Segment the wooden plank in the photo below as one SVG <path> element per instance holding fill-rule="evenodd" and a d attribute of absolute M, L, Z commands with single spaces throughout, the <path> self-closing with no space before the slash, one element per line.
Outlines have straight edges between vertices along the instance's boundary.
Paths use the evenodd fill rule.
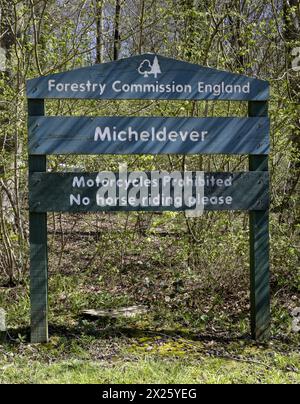
<path fill-rule="evenodd" d="M 176 179 L 177 184 L 181 184 L 177 180 L 184 178 L 185 184 L 189 184 L 182 173 L 171 175 L 167 173 L 153 172 L 149 173 L 130 173 L 120 179 L 124 182 L 117 183 L 121 176 L 112 173 L 106 174 L 102 173 L 35 173 L 30 176 L 30 210 L 34 212 L 84 212 L 107 211 L 177 211 L 190 210 L 186 203 L 176 207 L 174 201 L 163 203 L 161 199 L 153 206 L 145 206 L 147 202 L 134 207 L 127 199 L 124 207 L 115 201 L 117 197 L 123 195 L 121 191 L 125 192 L 123 187 L 129 179 L 129 186 L 127 194 L 131 195 L 133 180 L 142 178 L 143 185 L 147 185 L 146 198 L 155 195 L 155 191 L 158 195 L 167 194 L 168 186 L 162 187 L 162 182 L 169 185 L 171 177 Z M 192 195 L 202 199 L 205 205 L 205 210 L 266 210 L 269 204 L 268 195 L 268 173 L 260 172 L 244 173 L 203 173 L 203 177 L 198 175 L 197 178 L 203 178 L 204 182 L 198 184 L 205 184 L 203 195 L 201 186 L 195 187 L 196 173 L 192 177 Z M 97 203 L 99 196 L 105 189 L 113 199 L 110 204 L 106 201 L 106 197 Z M 171 186 L 170 196 L 173 198 L 175 194 L 175 187 Z M 109 186 L 105 187 L 104 178 L 110 181 Z M 150 184 L 155 185 L 151 190 Z"/>
<path fill-rule="evenodd" d="M 29 122 L 29 154 L 36 154 L 141 154 L 253 154 L 257 155 L 269 153 L 269 138 L 270 124 L 268 118 L 180 118 L 126 117 L 30 117 Z"/>
<path fill-rule="evenodd" d="M 27 82 L 27 97 L 33 99 L 44 99 L 48 98 L 57 99 L 71 98 L 76 99 L 118 99 L 181 100 L 231 100 L 260 101 L 269 99 L 269 82 L 240 75 L 167 58 L 159 55 L 145 54 L 109 63 L 91 66 L 75 70 L 32 79 Z"/>
<path fill-rule="evenodd" d="M 30 242 L 30 289 L 31 311 L 31 343 L 40 343 L 48 341 L 48 262 L 47 239 L 47 213 L 35 212 L 30 210 L 29 218 Z M 36 171 L 41 172 L 46 171 L 46 156 L 29 156 L 29 175 L 33 175 Z M 44 112 L 44 101 L 36 100 L 29 100 L 28 105 L 29 116 L 42 115 Z M 32 191 L 30 183 L 29 185 L 29 198 Z"/>
<path fill-rule="evenodd" d="M 149 308 L 146 306 L 139 305 L 137 306 L 122 307 L 115 309 L 93 309 L 83 310 L 81 314 L 84 318 L 91 320 L 95 320 L 105 318 L 111 318 L 115 319 L 120 318 L 132 318 L 143 315 L 147 314 L 149 312 Z"/>
<path fill-rule="evenodd" d="M 252 337 L 257 340 L 264 340 L 270 338 L 270 324 L 271 320 L 270 309 L 270 274 L 269 251 L 269 209 L 259 211 L 254 211 L 250 212 L 250 246 L 251 298 L 251 327 Z M 268 172 L 268 156 L 249 156 L 249 169 L 254 172 L 261 171 Z M 249 105 L 249 116 L 268 116 L 268 103 L 264 102 L 251 102 Z"/>

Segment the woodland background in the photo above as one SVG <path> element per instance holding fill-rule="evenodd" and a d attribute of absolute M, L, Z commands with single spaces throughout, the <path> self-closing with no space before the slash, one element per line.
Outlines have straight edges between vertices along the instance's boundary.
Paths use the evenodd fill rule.
<path fill-rule="evenodd" d="M 139 0 L 0 0 L 0 278 L 0 307 L 6 309 L 14 338 L 22 341 L 28 333 L 29 315 L 28 282 L 27 131 L 25 81 L 30 78 L 150 52 L 207 66 L 269 80 L 271 85 L 270 117 L 272 122 L 270 168 L 272 178 L 271 239 L 273 324 L 272 333 L 275 338 L 289 338 L 291 334 L 291 312 L 300 305 L 300 209 L 299 205 L 300 173 L 300 73 L 292 69 L 293 49 L 300 46 L 300 6 L 298 0 Z M 54 335 L 66 335 L 76 329 L 77 317 L 82 309 L 120 307 L 132 304 L 143 304 L 150 309 L 149 318 L 133 325 L 137 328 L 147 328 L 150 324 L 158 329 L 196 330 L 218 335 L 225 330 L 235 336 L 249 333 L 249 284 L 248 217 L 247 213 L 209 213 L 196 219 L 187 219 L 184 214 L 166 213 L 162 215 L 138 213 L 83 215 L 49 215 L 50 275 L 50 321 Z M 45 113 L 52 115 L 212 116 L 247 116 L 247 105 L 238 102 L 122 101 L 48 101 Z M 78 169 L 88 171 L 117 170 L 119 163 L 126 162 L 131 170 L 146 169 L 164 170 L 185 169 L 212 171 L 241 171 L 249 169 L 247 156 L 232 157 L 224 156 L 122 156 L 92 157 L 50 157 L 47 166 L 54 171 Z M 100 330 L 118 330 L 118 324 L 98 324 Z"/>

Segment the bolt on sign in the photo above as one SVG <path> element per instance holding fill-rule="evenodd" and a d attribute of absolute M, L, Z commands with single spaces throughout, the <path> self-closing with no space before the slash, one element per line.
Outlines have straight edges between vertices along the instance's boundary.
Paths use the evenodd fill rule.
<path fill-rule="evenodd" d="M 47 212 L 148 211 L 185 211 L 190 214 L 208 211 L 249 211 L 250 219 L 251 332 L 254 339 L 260 340 L 268 338 L 270 327 L 269 244 L 269 181 L 268 164 L 270 123 L 268 116 L 269 82 L 209 68 L 152 54 L 146 54 L 117 61 L 37 78 L 27 81 L 29 149 L 29 176 L 31 311 L 31 342 L 44 342 L 48 340 L 48 287 Z M 118 173 L 107 172 L 93 173 L 79 172 L 55 173 L 47 172 L 47 155 L 76 155 L 173 154 L 192 155 L 203 154 L 212 155 L 221 154 L 249 156 L 249 172 L 210 172 L 129 172 L 122 170 Z M 210 100 L 244 101 L 248 103 L 248 117 L 189 118 L 112 116 L 86 117 L 45 116 L 44 99 L 141 100 Z"/>

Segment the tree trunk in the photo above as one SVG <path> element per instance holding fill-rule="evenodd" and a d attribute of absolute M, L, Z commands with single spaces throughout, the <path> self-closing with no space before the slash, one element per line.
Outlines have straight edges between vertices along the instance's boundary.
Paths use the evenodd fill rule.
<path fill-rule="evenodd" d="M 0 63 L 3 66 L 0 72 L 0 76 L 4 81 L 5 85 L 9 85 L 12 74 L 9 68 L 9 62 L 11 58 L 11 50 L 15 42 L 15 38 L 9 24 L 12 23 L 13 13 L 12 6 L 9 0 L 0 0 L 0 45 L 2 60 Z M 0 147 L 2 151 L 9 152 L 14 150 L 14 141 L 12 136 L 8 136 L 5 129 L 8 122 L 8 116 L 7 105 L 5 102 L 0 104 L 0 110 L 1 114 L 0 119 Z M 11 224 L 13 221 L 13 216 L 11 212 L 11 203 L 6 192 L 5 192 L 1 186 L 0 191 L 2 194 L 2 207 L 5 213 L 6 220 L 8 220 Z M 0 172 L 5 173 L 5 168 L 4 164 L 0 164 Z M 0 88 L 0 97 L 3 93 L 3 88 Z"/>
<path fill-rule="evenodd" d="M 183 57 L 189 61 L 192 57 L 194 47 L 194 43 L 196 34 L 195 23 L 195 18 L 192 13 L 194 9 L 194 0 L 181 0 L 181 6 L 183 11 L 184 17 L 184 25 L 183 36 L 182 41 L 184 45 L 184 53 Z"/>
<path fill-rule="evenodd" d="M 10 0 L 1 0 L 0 5 L 0 47 L 8 60 L 10 55 L 10 50 L 14 43 L 15 39 L 8 22 L 12 20 L 13 12 Z M 7 73 L 7 63 L 4 64 L 5 68 L 1 70 Z"/>
<path fill-rule="evenodd" d="M 103 6 L 104 0 L 95 0 L 95 4 L 96 24 L 96 63 L 98 64 L 102 63 L 102 57 L 103 45 L 102 47 L 103 41 L 103 37 L 102 39 L 103 33 Z"/>
<path fill-rule="evenodd" d="M 120 45 L 120 38 L 121 40 L 120 33 L 120 25 L 121 5 L 121 0 L 116 0 L 115 14 L 114 31 L 114 37 L 113 56 L 113 60 L 115 61 L 119 59 Z"/>
<path fill-rule="evenodd" d="M 286 65 L 289 94 L 290 101 L 294 104 L 295 115 L 293 127 L 290 138 L 293 146 L 293 159 L 291 164 L 286 194 L 282 205 L 282 209 L 292 208 L 291 202 L 295 203 L 296 207 L 294 226 L 300 225 L 299 196 L 300 161 L 300 111 L 299 107 L 300 101 L 300 87 L 299 72 L 292 70 L 292 61 L 294 57 L 292 52 L 295 47 L 299 47 L 300 41 L 300 9 L 299 0 L 288 0 L 284 2 L 283 14 L 284 24 L 284 33 L 286 57 Z M 297 199 L 293 201 L 293 196 Z"/>
<path fill-rule="evenodd" d="M 13 11 L 12 6 L 9 0 L 2 0 L 0 3 L 0 44 L 2 60 L 0 61 L 2 67 L 0 73 L 0 77 L 3 81 L 4 85 L 0 90 L 0 95 L 4 102 L 0 104 L 0 153 L 4 156 L 4 160 L 0 167 L 0 172 L 3 176 L 0 180 L 0 238 L 1 242 L 0 251 L 0 260 L 1 268 L 8 277 L 10 285 L 14 283 L 17 260 L 12 247 L 11 235 L 15 228 L 16 213 L 15 206 L 15 200 L 13 192 L 15 186 L 13 176 L 7 173 L 8 170 L 14 172 L 15 166 L 15 158 L 9 154 L 15 151 L 16 140 L 8 128 L 10 121 L 10 110 L 3 94 L 7 86 L 13 86 L 12 79 L 12 73 L 10 69 L 11 52 L 15 41 L 15 37 L 11 29 L 13 18 Z M 6 156 L 8 161 L 6 162 Z"/>
<path fill-rule="evenodd" d="M 138 53 L 141 54 L 143 53 L 144 37 L 144 27 L 145 9 L 145 0 L 141 0 L 140 11 L 140 19 L 139 26 L 140 24 L 139 31 L 139 40 Z"/>

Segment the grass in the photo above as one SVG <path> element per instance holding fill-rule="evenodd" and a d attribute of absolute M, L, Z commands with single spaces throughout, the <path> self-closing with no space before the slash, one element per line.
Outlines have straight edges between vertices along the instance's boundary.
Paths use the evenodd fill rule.
<path fill-rule="evenodd" d="M 0 383 L 35 383 L 122 383 L 135 384 L 139 383 L 244 384 L 300 384 L 300 337 L 291 330 L 292 319 L 291 312 L 294 307 L 299 306 L 299 291 L 294 287 L 283 287 L 272 277 L 272 338 L 267 344 L 257 344 L 249 338 L 249 289 L 243 266 L 243 255 L 239 253 L 242 261 L 232 269 L 226 260 L 221 268 L 224 252 L 221 248 L 212 258 L 219 264 L 215 269 L 211 263 L 208 271 L 203 262 L 197 261 L 196 269 L 185 265 L 190 252 L 185 250 L 185 242 L 175 236 L 160 238 L 147 235 L 133 238 L 131 233 L 123 236 L 123 244 L 115 248 L 120 236 L 117 232 L 115 242 L 111 233 L 110 238 L 95 242 L 94 235 L 80 238 L 73 234 L 66 239 L 64 251 L 60 254 L 60 237 L 51 239 L 49 288 L 50 308 L 49 312 L 50 340 L 48 344 L 34 345 L 29 344 L 29 303 L 28 278 L 23 284 L 13 288 L 0 287 L 0 306 L 6 310 L 9 335 L 5 343 L 0 344 Z M 148 313 L 135 318 L 103 319 L 96 321 L 89 321 L 80 315 L 82 309 L 101 308 L 114 308 L 141 303 L 149 308 Z M 238 248 L 232 242 L 223 245 L 230 257 L 229 247 Z M 206 262 L 210 257 L 200 254 L 197 258 Z"/>
<path fill-rule="evenodd" d="M 231 360 L 208 358 L 196 361 L 192 363 L 186 360 L 163 360 L 159 358 L 140 358 L 137 362 L 116 361 L 115 363 L 76 360 L 64 361 L 47 365 L 36 362 L 29 364 L 24 361 L 17 361 L 13 366 L 7 365 L 1 366 L 1 374 L 0 379 L 1 383 L 15 383 L 50 384 L 122 384 L 166 384 L 243 384 L 248 383 L 287 384 L 300 382 L 300 377 L 298 373 L 278 368 L 267 369 L 265 364 L 259 365 L 248 363 L 242 363 Z M 293 359 L 280 357 L 279 362 L 287 364 Z"/>
<path fill-rule="evenodd" d="M 72 326 L 57 325 L 50 328 L 51 336 L 49 344 L 31 345 L 26 341 L 29 329 L 11 330 L 13 340 L 0 346 L 0 383 L 49 384 L 91 384 L 115 383 L 119 384 L 158 383 L 179 384 L 183 383 L 196 384 L 300 384 L 300 356 L 297 338 L 280 340 L 274 338 L 267 344 L 257 344 L 248 338 L 219 336 L 194 333 L 189 330 L 162 330 L 145 326 L 145 317 L 137 319 L 123 319 L 113 323 L 80 321 Z"/>

